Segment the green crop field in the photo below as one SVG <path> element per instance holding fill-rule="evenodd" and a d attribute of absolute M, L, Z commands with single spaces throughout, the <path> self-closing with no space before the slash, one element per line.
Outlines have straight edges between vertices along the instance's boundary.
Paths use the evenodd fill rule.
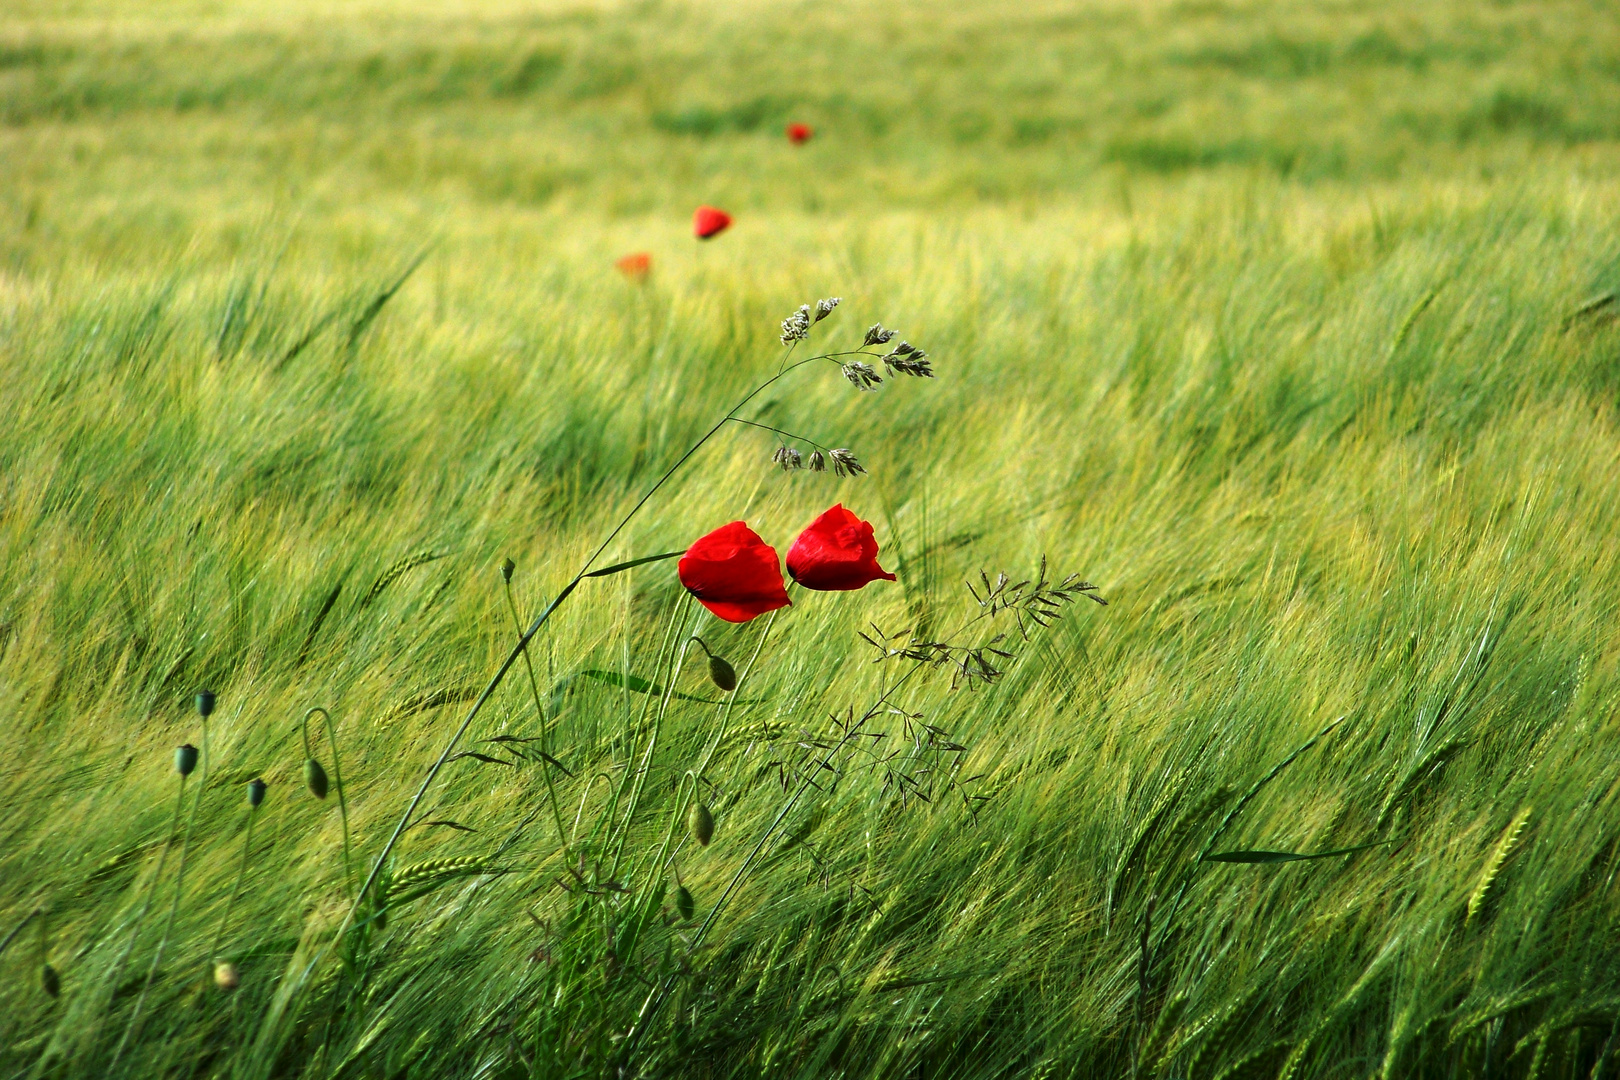
<path fill-rule="evenodd" d="M 882 1078 L 1615 1077 L 1620 1062 L 1620 8 L 1593 0 L 821 0 L 6 0 L 0 34 L 0 1078 L 861 1077 Z M 683 588 L 673 559 L 580 576 L 675 551 L 738 519 L 785 557 L 803 527 L 835 503 L 873 524 L 886 579 L 849 592 L 791 587 L 792 604 L 742 624 L 716 619 Z M 866 475 L 776 467 L 780 446 L 854 452 Z M 862 393 L 839 368 L 879 321 L 902 336 L 866 351 L 883 384 Z M 936 379 L 906 377 L 878 359 L 902 338 L 925 350 Z M 782 320 L 830 296 L 843 301 L 789 350 Z M 708 203 L 735 224 L 700 243 L 691 216 Z M 706 650 L 738 677 L 718 686 Z"/>

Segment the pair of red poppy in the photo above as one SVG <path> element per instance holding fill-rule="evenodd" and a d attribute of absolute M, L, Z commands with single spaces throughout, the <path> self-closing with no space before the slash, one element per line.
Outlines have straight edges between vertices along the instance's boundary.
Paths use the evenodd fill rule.
<path fill-rule="evenodd" d="M 695 598 L 719 618 L 737 624 L 790 604 L 779 565 L 777 552 L 742 521 L 734 521 L 696 540 L 677 564 L 679 580 Z M 787 570 L 796 583 L 815 591 L 844 591 L 859 589 L 874 580 L 897 580 L 877 564 L 878 547 L 872 525 L 838 504 L 819 516 L 797 537 L 786 558 Z"/>

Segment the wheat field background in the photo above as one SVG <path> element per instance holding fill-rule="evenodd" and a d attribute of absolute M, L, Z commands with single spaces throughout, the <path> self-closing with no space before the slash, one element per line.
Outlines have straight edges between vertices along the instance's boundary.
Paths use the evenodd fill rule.
<path fill-rule="evenodd" d="M 1607 3 L 1318 0 L 619 3 L 9 0 L 0 10 L 0 761 L 0 1069 L 6 1077 L 1612 1077 L 1620 1018 L 1620 641 L 1620 430 L 1620 12 Z M 929 350 L 939 376 L 858 393 L 830 367 L 797 371 L 743 415 L 860 454 L 864 478 L 776 471 L 769 432 L 724 430 L 612 541 L 602 563 L 672 551 L 738 517 L 778 548 L 834 501 L 870 519 L 897 581 L 846 594 L 795 592 L 791 609 L 733 627 L 688 601 L 669 561 L 582 583 L 480 714 L 388 857 L 355 920 L 344 920 L 418 784 L 518 635 L 657 476 L 782 357 L 777 323 L 801 303 L 844 298 L 811 343 L 848 349 L 878 320 Z M 1099 587 L 1045 629 L 983 612 L 963 583 L 1034 577 L 1042 560 Z M 859 633 L 1001 643 L 1003 676 L 987 687 L 874 652 Z M 318 705 L 334 720 L 310 733 L 347 811 L 306 791 L 299 719 Z M 709 682 L 693 633 L 743 673 L 730 697 Z M 726 207 L 737 224 L 701 245 L 688 225 L 698 203 Z M 1327 859 L 1229 862 L 1211 854 L 1345 850 Z M 684 824 L 695 793 L 717 821 L 707 847 Z M 206 750 L 185 786 L 171 764 L 180 742 Z M 645 282 L 612 268 L 634 250 L 653 255 Z M 781 135 L 790 120 L 816 127 L 802 148 Z M 192 700 L 218 694 L 205 734 Z"/>

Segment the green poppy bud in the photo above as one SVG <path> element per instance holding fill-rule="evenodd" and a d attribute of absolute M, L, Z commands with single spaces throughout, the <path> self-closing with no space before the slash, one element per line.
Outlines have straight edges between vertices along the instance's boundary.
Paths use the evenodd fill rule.
<path fill-rule="evenodd" d="M 196 694 L 195 705 L 197 712 L 204 717 L 208 717 L 214 710 L 216 699 L 215 694 L 209 690 L 203 690 Z"/>
<path fill-rule="evenodd" d="M 710 655 L 709 660 L 710 676 L 715 685 L 725 692 L 733 691 L 737 684 L 737 676 L 732 666 L 722 657 Z"/>
<path fill-rule="evenodd" d="M 501 562 L 500 571 L 504 581 L 509 583 L 515 570 L 515 563 L 512 559 L 508 557 Z"/>
<path fill-rule="evenodd" d="M 219 961 L 215 963 L 213 975 L 216 986 L 223 991 L 233 991 L 239 987 L 240 983 L 239 971 L 233 963 L 226 961 Z"/>
<path fill-rule="evenodd" d="M 695 839 L 703 846 L 708 845 L 713 836 L 715 828 L 714 818 L 708 807 L 701 803 L 695 803 L 689 813 L 688 818 L 689 829 Z"/>
<path fill-rule="evenodd" d="M 684 885 L 679 885 L 675 893 L 675 904 L 677 911 L 683 920 L 692 920 L 695 910 L 695 903 L 692 894 Z"/>
<path fill-rule="evenodd" d="M 52 965 L 47 963 L 42 966 L 41 975 L 41 982 L 42 988 L 47 995 L 54 999 L 60 996 L 60 977 Z"/>
<path fill-rule="evenodd" d="M 327 795 L 329 788 L 328 778 L 323 768 L 318 761 L 313 758 L 308 758 L 305 763 L 304 770 L 306 785 L 312 794 L 319 799 L 324 799 Z"/>
<path fill-rule="evenodd" d="M 189 776 L 194 770 L 198 762 L 198 751 L 196 747 L 188 743 L 177 747 L 175 754 L 175 767 L 181 776 Z"/>
<path fill-rule="evenodd" d="M 267 783 L 260 778 L 256 778 L 248 784 L 248 799 L 250 807 L 255 809 L 263 803 L 267 790 Z"/>

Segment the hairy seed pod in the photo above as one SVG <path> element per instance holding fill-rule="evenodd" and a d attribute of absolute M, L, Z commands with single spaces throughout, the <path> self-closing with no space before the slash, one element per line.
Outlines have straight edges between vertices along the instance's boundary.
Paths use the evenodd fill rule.
<path fill-rule="evenodd" d="M 715 826 L 713 815 L 706 805 L 700 802 L 694 804 L 688 815 L 688 826 L 694 838 L 698 841 L 700 845 L 707 846 L 713 837 Z"/>
<path fill-rule="evenodd" d="M 504 581 L 509 583 L 515 570 L 515 562 L 509 557 L 504 559 L 500 566 L 500 571 Z"/>
<path fill-rule="evenodd" d="M 327 775 L 324 769 L 315 758 L 307 758 L 304 767 L 305 781 L 309 791 L 319 799 L 323 799 L 328 795 L 329 785 Z"/>
<path fill-rule="evenodd" d="M 692 894 L 684 885 L 679 885 L 676 891 L 674 900 L 677 911 L 683 920 L 692 920 L 695 910 L 695 903 Z"/>
<path fill-rule="evenodd" d="M 256 778 L 248 784 L 248 799 L 250 807 L 255 809 L 263 803 L 267 790 L 267 783 L 260 778 Z"/>
<path fill-rule="evenodd" d="M 714 684 L 722 690 L 728 692 L 733 691 L 737 684 L 737 676 L 732 666 L 723 658 L 711 655 L 709 659 L 710 677 Z"/>
<path fill-rule="evenodd" d="M 196 712 L 203 717 L 208 717 L 214 710 L 217 696 L 210 690 L 204 690 L 197 693 L 195 697 Z"/>
<path fill-rule="evenodd" d="M 41 970 L 41 982 L 42 988 L 47 995 L 54 999 L 60 996 L 60 976 L 51 964 L 44 963 Z"/>
<path fill-rule="evenodd" d="M 239 987 L 240 983 L 239 971 L 234 964 L 228 961 L 218 961 L 214 966 L 213 976 L 216 986 L 223 991 L 234 991 Z"/>
<path fill-rule="evenodd" d="M 198 762 L 198 751 L 196 747 L 188 743 L 177 747 L 175 753 L 175 768 L 181 776 L 189 776 L 194 770 Z"/>

